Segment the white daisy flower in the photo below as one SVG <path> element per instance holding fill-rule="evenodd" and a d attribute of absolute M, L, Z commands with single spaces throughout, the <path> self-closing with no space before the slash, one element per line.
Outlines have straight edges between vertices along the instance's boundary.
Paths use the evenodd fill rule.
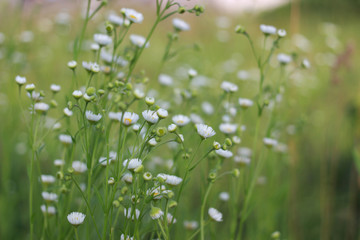
<path fill-rule="evenodd" d="M 146 41 L 146 38 L 142 37 L 144 36 L 133 34 L 130 35 L 130 40 L 132 44 L 140 48 L 142 48 L 144 45 Z M 145 46 L 145 48 L 148 48 L 150 45 L 148 41 Z"/>
<path fill-rule="evenodd" d="M 158 122 L 159 118 L 157 114 L 157 112 L 150 110 L 146 110 L 142 112 L 142 115 L 146 121 L 150 124 L 154 124 Z"/>
<path fill-rule="evenodd" d="M 54 183 L 56 179 L 55 178 L 54 176 L 50 175 L 41 175 L 41 182 L 45 184 L 49 184 Z"/>
<path fill-rule="evenodd" d="M 156 146 L 158 142 L 157 142 L 155 138 L 151 138 L 148 142 L 149 145 L 152 146 Z"/>
<path fill-rule="evenodd" d="M 191 121 L 195 124 L 203 124 L 204 122 L 202 118 L 198 115 L 193 113 L 191 113 L 190 116 Z"/>
<path fill-rule="evenodd" d="M 144 98 L 145 97 L 145 93 L 141 90 L 137 88 L 138 89 L 133 90 L 135 91 L 133 92 L 135 97 L 139 99 Z"/>
<path fill-rule="evenodd" d="M 307 69 L 309 69 L 311 66 L 310 61 L 308 59 L 304 59 L 302 62 L 302 66 Z"/>
<path fill-rule="evenodd" d="M 198 73 L 194 68 L 193 70 L 192 68 L 188 70 L 188 76 L 191 78 L 193 78 L 197 76 L 198 74 Z"/>
<path fill-rule="evenodd" d="M 184 223 L 184 225 L 185 229 L 190 230 L 194 230 L 198 228 L 198 222 L 196 221 L 189 221 L 185 220 Z"/>
<path fill-rule="evenodd" d="M 58 200 L 58 195 L 56 193 L 42 192 L 42 196 L 45 201 L 49 202 L 53 202 Z"/>
<path fill-rule="evenodd" d="M 285 29 L 279 29 L 277 32 L 278 36 L 281 37 L 285 37 L 287 33 Z"/>
<path fill-rule="evenodd" d="M 144 19 L 142 14 L 138 12 L 133 9 L 126 8 L 122 8 L 121 11 L 126 17 L 128 19 L 132 22 L 135 23 L 141 23 L 143 20 Z"/>
<path fill-rule="evenodd" d="M 80 225 L 84 222 L 86 215 L 80 212 L 73 212 L 71 213 L 67 216 L 67 218 L 68 220 L 70 224 L 71 224 L 76 227 Z"/>
<path fill-rule="evenodd" d="M 35 89 L 35 85 L 33 84 L 28 84 L 25 86 L 25 90 L 29 92 L 31 92 Z"/>
<path fill-rule="evenodd" d="M 211 127 L 204 124 L 196 124 L 197 131 L 200 136 L 205 139 L 211 137 L 215 135 L 216 133 Z"/>
<path fill-rule="evenodd" d="M 88 110 L 87 110 L 85 114 L 88 121 L 92 123 L 97 123 L 102 117 L 102 115 L 100 114 L 94 114 L 92 111 Z"/>
<path fill-rule="evenodd" d="M 260 26 L 260 30 L 266 35 L 275 35 L 277 30 L 276 27 L 269 25 L 261 24 Z"/>
<path fill-rule="evenodd" d="M 230 194 L 227 192 L 221 192 L 219 195 L 220 200 L 225 201 L 225 202 L 229 200 L 230 198 Z"/>
<path fill-rule="evenodd" d="M 206 102 L 203 102 L 201 106 L 203 111 L 204 111 L 204 113 L 208 115 L 212 115 L 214 112 L 214 108 L 212 104 L 208 102 L 204 101 Z"/>
<path fill-rule="evenodd" d="M 56 93 L 60 91 L 61 90 L 61 86 L 60 85 L 52 84 L 51 84 L 50 88 L 52 92 L 55 92 Z"/>
<path fill-rule="evenodd" d="M 172 120 L 176 125 L 182 127 L 180 126 L 184 126 L 186 125 L 190 122 L 190 118 L 184 115 L 180 115 L 182 114 L 173 116 Z"/>
<path fill-rule="evenodd" d="M 219 127 L 220 131 L 226 134 L 234 134 L 236 132 L 238 125 L 236 124 L 227 123 L 223 123 L 219 125 Z"/>
<path fill-rule="evenodd" d="M 109 112 L 108 116 L 111 120 L 120 122 L 122 117 L 122 112 Z"/>
<path fill-rule="evenodd" d="M 140 124 L 134 124 L 132 128 L 135 132 L 136 132 L 140 130 Z"/>
<path fill-rule="evenodd" d="M 223 81 L 221 84 L 221 86 L 220 86 L 224 91 L 229 92 L 234 92 L 238 91 L 238 86 L 235 84 L 227 81 Z"/>
<path fill-rule="evenodd" d="M 173 84 L 173 78 L 171 76 L 164 74 L 160 74 L 158 77 L 158 81 L 161 85 L 166 86 L 172 86 Z"/>
<path fill-rule="evenodd" d="M 249 99 L 243 98 L 239 98 L 238 100 L 240 107 L 243 107 L 241 108 L 246 109 L 252 106 L 253 105 L 253 101 Z"/>
<path fill-rule="evenodd" d="M 77 62 L 74 60 L 72 60 L 68 62 L 67 65 L 70 69 L 75 69 L 77 66 Z"/>
<path fill-rule="evenodd" d="M 137 122 L 139 118 L 138 114 L 129 112 L 125 112 L 123 118 L 123 123 L 125 126 L 129 126 L 136 123 Z"/>
<path fill-rule="evenodd" d="M 167 116 L 168 118 L 168 111 L 162 108 L 160 108 L 157 110 L 157 114 L 160 118 L 165 119 Z"/>
<path fill-rule="evenodd" d="M 239 163 L 241 165 L 249 165 L 251 161 L 251 159 L 249 157 L 245 156 L 240 156 L 238 155 L 234 157 L 234 162 Z"/>
<path fill-rule="evenodd" d="M 75 90 L 75 92 L 74 90 L 72 94 L 74 98 L 78 99 L 82 97 L 83 95 L 83 93 L 79 90 Z"/>
<path fill-rule="evenodd" d="M 63 111 L 66 116 L 70 117 L 74 114 L 73 113 L 69 108 L 64 108 L 64 110 Z"/>
<path fill-rule="evenodd" d="M 112 24 L 116 26 L 121 26 L 123 25 L 124 21 L 123 17 L 121 17 L 115 14 L 110 14 L 108 17 L 108 21 Z"/>
<path fill-rule="evenodd" d="M 129 208 L 124 208 L 124 216 L 128 219 L 132 218 L 130 219 L 134 220 L 135 218 L 138 219 L 139 219 L 140 214 L 140 210 L 136 209 L 135 210 L 135 211 L 132 216 L 132 209 L 131 207 Z"/>
<path fill-rule="evenodd" d="M 18 76 L 15 77 L 15 79 L 16 83 L 20 86 L 24 85 L 26 82 L 26 77 L 22 77 L 18 75 Z"/>
<path fill-rule="evenodd" d="M 124 237 L 126 236 L 123 234 L 121 234 L 120 240 L 134 240 L 134 238 L 129 236 Z"/>
<path fill-rule="evenodd" d="M 166 179 L 165 182 L 170 185 L 172 186 L 176 186 L 180 184 L 183 180 L 182 178 L 172 175 L 166 175 Z"/>
<path fill-rule="evenodd" d="M 72 144 L 72 137 L 69 135 L 64 134 L 60 134 L 59 136 L 59 140 L 64 144 Z"/>
<path fill-rule="evenodd" d="M 34 106 L 34 110 L 39 113 L 44 113 L 48 111 L 50 107 L 48 104 L 41 102 L 39 103 L 35 103 Z"/>
<path fill-rule="evenodd" d="M 127 183 L 131 184 L 133 180 L 133 177 L 131 173 L 127 173 L 123 175 L 122 180 L 123 181 Z"/>
<path fill-rule="evenodd" d="M 221 222 L 223 221 L 222 216 L 223 218 L 221 211 L 220 213 L 217 209 L 213 208 L 209 208 L 208 213 L 211 219 L 217 222 Z"/>
<path fill-rule="evenodd" d="M 49 215 L 52 216 L 50 215 L 55 215 L 56 213 L 56 208 L 53 206 L 51 206 L 41 205 L 40 208 L 44 215 L 45 214 Z"/>
<path fill-rule="evenodd" d="M 57 167 L 61 167 L 65 164 L 64 160 L 60 159 L 56 159 L 55 161 L 54 159 L 54 165 Z"/>
<path fill-rule="evenodd" d="M 103 34 L 94 34 L 93 38 L 96 43 L 103 47 L 104 46 L 108 45 L 112 43 L 112 38 L 110 36 Z"/>
<path fill-rule="evenodd" d="M 186 22 L 183 20 L 178 18 L 174 18 L 172 21 L 173 27 L 178 31 L 189 31 L 190 29 L 190 25 Z"/>
<path fill-rule="evenodd" d="M 87 165 L 84 163 L 80 161 L 74 161 L 72 164 L 72 168 L 73 168 L 75 173 L 82 173 L 86 171 L 87 171 Z"/>
<path fill-rule="evenodd" d="M 164 213 L 160 208 L 156 207 L 152 207 L 150 213 L 151 218 L 154 220 L 158 219 L 164 215 Z"/>
<path fill-rule="evenodd" d="M 281 53 L 277 55 L 277 58 L 280 63 L 284 65 L 290 63 L 292 61 L 292 57 L 291 56 L 286 54 Z"/>
<path fill-rule="evenodd" d="M 218 149 L 219 150 L 215 150 L 215 153 L 222 157 L 226 158 L 230 158 L 234 155 L 233 154 L 232 152 L 228 150 Z"/>
<path fill-rule="evenodd" d="M 266 146 L 269 148 L 271 148 L 277 145 L 278 143 L 278 141 L 274 139 L 270 138 L 263 138 L 263 142 L 265 145 Z"/>
<path fill-rule="evenodd" d="M 171 223 L 175 224 L 177 220 L 176 221 L 176 217 L 175 219 L 172 214 L 168 213 L 167 216 L 167 220 L 168 224 L 173 224 Z"/>
<path fill-rule="evenodd" d="M 133 170 L 140 166 L 141 166 L 142 162 L 140 159 L 136 158 L 135 159 L 127 160 L 129 159 L 124 160 L 123 165 L 125 168 L 127 165 L 128 170 Z"/>

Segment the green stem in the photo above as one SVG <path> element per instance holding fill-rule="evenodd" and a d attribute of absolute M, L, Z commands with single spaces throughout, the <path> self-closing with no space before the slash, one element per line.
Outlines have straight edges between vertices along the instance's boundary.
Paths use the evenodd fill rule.
<path fill-rule="evenodd" d="M 201 208 L 200 225 L 201 240 L 203 240 L 205 239 L 204 226 L 205 228 L 204 220 L 204 216 L 205 210 L 207 199 L 208 197 L 213 184 L 213 182 L 209 182 L 205 195 L 203 201 Z"/>

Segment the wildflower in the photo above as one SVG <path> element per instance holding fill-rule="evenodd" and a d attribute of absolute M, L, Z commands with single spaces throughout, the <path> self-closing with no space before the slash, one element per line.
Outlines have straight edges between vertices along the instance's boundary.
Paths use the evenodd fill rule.
<path fill-rule="evenodd" d="M 48 111 L 49 109 L 49 105 L 45 103 L 41 102 L 39 103 L 35 103 L 34 108 L 35 111 L 39 113 L 44 113 Z"/>
<path fill-rule="evenodd" d="M 164 74 L 160 74 L 158 77 L 158 81 L 161 85 L 165 86 L 169 86 L 173 85 L 173 78 L 171 76 Z"/>
<path fill-rule="evenodd" d="M 272 233 L 271 236 L 272 239 L 279 239 L 281 235 L 282 234 L 278 231 L 276 231 Z"/>
<path fill-rule="evenodd" d="M 190 230 L 194 230 L 198 228 L 198 222 L 196 221 L 186 221 L 185 219 L 184 224 L 185 229 Z"/>
<path fill-rule="evenodd" d="M 85 114 L 87 119 L 90 123 L 94 123 L 93 124 L 98 122 L 102 117 L 102 115 L 100 114 L 94 114 L 92 111 L 88 110 L 87 110 Z"/>
<path fill-rule="evenodd" d="M 221 148 L 221 144 L 218 142 L 214 141 L 213 143 L 213 147 L 215 150 L 219 150 Z"/>
<path fill-rule="evenodd" d="M 106 166 L 109 162 L 109 165 L 112 161 L 112 159 L 109 159 L 109 160 L 105 157 L 100 157 L 99 159 L 99 163 L 103 166 Z"/>
<path fill-rule="evenodd" d="M 271 148 L 277 145 L 278 143 L 278 141 L 274 139 L 268 138 L 263 138 L 263 142 L 265 145 L 266 146 L 269 148 Z"/>
<path fill-rule="evenodd" d="M 202 110 L 208 115 L 212 115 L 214 112 L 214 108 L 211 103 L 207 102 L 203 102 L 201 108 L 202 106 Z"/>
<path fill-rule="evenodd" d="M 123 234 L 121 234 L 120 240 L 132 240 L 135 238 L 128 236 L 124 237 L 126 236 Z"/>
<path fill-rule="evenodd" d="M 77 66 L 77 62 L 74 60 L 70 61 L 67 63 L 67 66 L 71 69 L 75 69 Z"/>
<path fill-rule="evenodd" d="M 110 119 L 114 121 L 119 121 L 120 123 L 122 116 L 122 112 L 109 112 L 108 116 L 109 118 Z"/>
<path fill-rule="evenodd" d="M 123 163 L 124 168 L 125 167 L 127 166 L 128 170 L 133 170 L 140 166 L 142 163 L 142 161 L 140 159 L 136 158 L 135 159 L 131 159 L 131 160 L 126 159 Z"/>
<path fill-rule="evenodd" d="M 61 90 L 61 86 L 60 85 L 52 84 L 51 84 L 50 88 L 52 92 L 56 93 L 60 91 Z"/>
<path fill-rule="evenodd" d="M 150 215 L 153 220 L 154 220 L 158 219 L 164 215 L 164 213 L 160 208 L 156 207 L 154 207 L 152 206 L 150 211 Z"/>
<path fill-rule="evenodd" d="M 190 25 L 183 20 L 178 18 L 174 18 L 172 21 L 173 27 L 174 27 L 176 31 L 189 31 L 190 29 Z"/>
<path fill-rule="evenodd" d="M 138 114 L 129 112 L 125 112 L 123 118 L 123 123 L 125 126 L 129 126 L 136 123 L 137 122 L 139 118 Z"/>
<path fill-rule="evenodd" d="M 59 139 L 62 143 L 67 145 L 72 144 L 72 137 L 70 135 L 60 134 L 59 137 Z"/>
<path fill-rule="evenodd" d="M 260 30 L 266 35 L 275 35 L 276 33 L 276 29 L 277 31 L 276 27 L 269 25 L 261 24 L 260 26 Z"/>
<path fill-rule="evenodd" d="M 312 66 L 311 65 L 308 59 L 304 59 L 302 62 L 302 64 L 301 64 L 303 68 L 308 69 Z"/>
<path fill-rule="evenodd" d="M 196 70 L 194 69 L 189 69 L 188 72 L 188 76 L 191 78 L 193 78 L 197 76 L 198 74 Z"/>
<path fill-rule="evenodd" d="M 175 132 L 177 128 L 177 125 L 173 124 L 170 124 L 168 127 L 168 131 L 171 133 Z"/>
<path fill-rule="evenodd" d="M 282 29 L 279 29 L 277 32 L 278 36 L 282 38 L 286 36 L 287 33 L 286 30 Z"/>
<path fill-rule="evenodd" d="M 237 124 L 225 123 L 221 123 L 219 127 L 220 131 L 226 134 L 234 134 L 236 132 L 238 124 L 237 126 Z"/>
<path fill-rule="evenodd" d="M 232 152 L 228 150 L 218 149 L 219 150 L 215 150 L 215 153 L 222 157 L 227 158 L 229 158 L 233 156 L 233 153 Z"/>
<path fill-rule="evenodd" d="M 124 212 L 124 216 L 128 219 L 132 218 L 130 219 L 134 220 L 135 218 L 138 219 L 139 219 L 140 214 L 140 210 L 136 209 L 135 210 L 134 214 L 132 216 L 132 209 L 131 207 L 127 209 L 125 207 Z"/>
<path fill-rule="evenodd" d="M 54 215 L 56 214 L 56 210 L 54 206 L 51 206 L 41 205 L 40 208 L 44 215 L 45 214 L 49 215 L 52 216 L 50 215 Z"/>
<path fill-rule="evenodd" d="M 253 105 L 253 101 L 249 99 L 243 98 L 239 98 L 238 101 L 241 108 L 246 109 L 252 106 Z"/>
<path fill-rule="evenodd" d="M 112 38 L 107 35 L 103 34 L 94 34 L 93 38 L 96 43 L 103 47 L 104 46 L 108 45 L 112 43 Z"/>
<path fill-rule="evenodd" d="M 87 165 L 85 163 L 78 161 L 74 161 L 72 164 L 72 168 L 73 168 L 75 173 L 82 173 L 86 171 L 87 171 Z"/>
<path fill-rule="evenodd" d="M 225 201 L 225 202 L 229 200 L 230 198 L 230 196 L 228 192 L 221 192 L 219 195 L 220 200 Z"/>
<path fill-rule="evenodd" d="M 50 184 L 55 182 L 55 177 L 51 175 L 41 175 L 41 182 L 45 184 Z"/>
<path fill-rule="evenodd" d="M 232 138 L 232 142 L 234 142 L 236 144 L 240 144 L 241 142 L 241 141 L 240 137 L 236 136 L 233 136 Z"/>
<path fill-rule="evenodd" d="M 292 61 L 292 57 L 291 56 L 286 54 L 281 53 L 277 55 L 277 58 L 280 63 L 284 65 L 285 65 L 291 62 Z"/>
<path fill-rule="evenodd" d="M 198 115 L 193 113 L 191 113 L 190 116 L 191 121 L 196 124 L 203 124 L 204 122 L 202 118 Z"/>
<path fill-rule="evenodd" d="M 209 208 L 208 213 L 211 219 L 217 222 L 221 222 L 223 221 L 222 216 L 223 218 L 221 211 L 220 213 L 217 209 L 213 208 Z"/>
<path fill-rule="evenodd" d="M 139 131 L 140 127 L 140 124 L 134 124 L 132 128 L 135 132 Z"/>
<path fill-rule="evenodd" d="M 233 92 L 231 93 L 238 91 L 238 86 L 232 83 L 227 81 L 223 81 L 221 84 L 221 88 L 226 92 Z"/>
<path fill-rule="evenodd" d="M 141 48 L 143 47 L 145 43 L 145 41 L 146 43 L 145 47 L 146 48 L 148 48 L 150 45 L 148 41 L 147 43 L 146 40 L 146 38 L 142 37 L 144 36 L 132 34 L 131 33 L 130 38 L 131 43 L 137 47 Z"/>
<path fill-rule="evenodd" d="M 144 180 L 149 181 L 152 179 L 152 174 L 149 172 L 145 172 L 143 175 Z"/>
<path fill-rule="evenodd" d="M 182 114 L 173 116 L 172 121 L 173 119 L 173 121 L 176 125 L 181 127 L 186 125 L 190 122 L 190 118 L 184 115 L 180 115 Z"/>
<path fill-rule="evenodd" d="M 145 94 L 144 92 L 139 89 L 135 89 L 133 93 L 136 98 L 139 99 L 144 98 Z"/>
<path fill-rule="evenodd" d="M 58 197 L 58 195 L 56 193 L 42 192 L 42 196 L 44 200 L 48 202 L 52 202 L 57 201 Z"/>
<path fill-rule="evenodd" d="M 99 51 L 100 49 L 100 45 L 96 43 L 92 43 L 90 47 L 91 50 L 95 52 Z"/>
<path fill-rule="evenodd" d="M 244 156 L 238 156 L 238 155 L 234 157 L 234 162 L 238 163 L 242 165 L 249 165 L 251 161 L 252 160 L 248 157 Z"/>
<path fill-rule="evenodd" d="M 146 110 L 142 112 L 142 114 L 145 120 L 150 124 L 154 124 L 158 122 L 159 118 L 157 114 L 157 112 L 150 110 Z"/>
<path fill-rule="evenodd" d="M 80 99 L 83 95 L 83 93 L 79 90 L 75 90 L 75 92 L 74 90 L 72 94 L 75 99 Z"/>
<path fill-rule="evenodd" d="M 167 216 L 167 220 L 168 224 L 171 224 L 174 223 L 172 224 L 176 223 L 177 219 L 176 221 L 176 217 L 175 219 L 172 214 L 168 213 Z"/>
<path fill-rule="evenodd" d="M 149 145 L 152 146 L 156 146 L 157 144 L 157 142 L 155 138 L 151 138 L 148 142 Z"/>
<path fill-rule="evenodd" d="M 84 222 L 86 215 L 80 212 L 73 212 L 71 213 L 67 216 L 67 218 L 68 220 L 70 224 L 71 224 L 76 227 L 80 225 Z"/>
<path fill-rule="evenodd" d="M 196 124 L 197 131 L 200 136 L 204 139 L 214 136 L 216 133 L 211 127 L 204 124 Z"/>
<path fill-rule="evenodd" d="M 183 180 L 182 178 L 172 175 L 166 175 L 166 179 L 165 182 L 170 185 L 172 186 L 176 186 L 180 184 Z"/>
<path fill-rule="evenodd" d="M 168 111 L 162 108 L 159 108 L 157 111 L 157 116 L 158 114 L 159 118 L 164 119 L 167 117 L 168 117 Z"/>
<path fill-rule="evenodd" d="M 132 174 L 128 173 L 127 173 L 123 175 L 125 176 L 122 177 L 122 181 L 123 181 L 130 184 L 131 182 L 132 184 L 133 178 Z"/>
<path fill-rule="evenodd" d="M 138 12 L 133 9 L 126 8 L 122 8 L 121 11 L 121 13 L 123 13 L 125 17 L 131 21 L 131 22 L 136 23 L 141 23 L 143 20 L 144 19 L 142 14 Z"/>
<path fill-rule="evenodd" d="M 147 97 L 145 98 L 145 102 L 148 106 L 152 106 L 155 102 L 155 98 L 151 97 Z"/>
<path fill-rule="evenodd" d="M 123 17 L 117 16 L 119 15 L 112 14 L 108 16 L 108 21 L 112 24 L 116 26 L 120 26 L 123 25 L 124 21 Z"/>
<path fill-rule="evenodd" d="M 18 75 L 18 76 L 15 77 L 15 79 L 16 83 L 20 86 L 24 85 L 26 82 L 26 78 L 24 77 L 22 77 Z"/>
<path fill-rule="evenodd" d="M 74 114 L 73 113 L 70 109 L 69 111 L 69 108 L 64 108 L 64 110 L 63 111 L 65 116 L 70 117 Z"/>
<path fill-rule="evenodd" d="M 58 167 L 60 167 L 64 165 L 66 163 L 64 161 L 60 159 L 56 159 L 55 161 L 54 159 L 54 165 Z"/>

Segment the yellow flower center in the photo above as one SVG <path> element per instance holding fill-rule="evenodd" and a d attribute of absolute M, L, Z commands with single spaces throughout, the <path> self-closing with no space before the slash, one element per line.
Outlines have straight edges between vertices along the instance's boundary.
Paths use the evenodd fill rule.
<path fill-rule="evenodd" d="M 131 124 L 132 120 L 129 118 L 125 118 L 124 121 L 124 123 L 128 125 Z"/>

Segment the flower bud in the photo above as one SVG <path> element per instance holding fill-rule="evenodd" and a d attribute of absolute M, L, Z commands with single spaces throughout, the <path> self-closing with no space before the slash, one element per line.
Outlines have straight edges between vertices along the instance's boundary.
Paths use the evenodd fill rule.
<path fill-rule="evenodd" d="M 155 103 L 155 99 L 152 97 L 146 97 L 145 99 L 145 103 L 150 107 L 151 106 Z"/>
<path fill-rule="evenodd" d="M 240 176 L 240 172 L 239 169 L 233 169 L 232 174 L 235 178 L 238 178 Z"/>
<path fill-rule="evenodd" d="M 221 148 L 221 144 L 218 142 L 214 141 L 213 143 L 213 147 L 215 150 L 219 150 Z"/>
<path fill-rule="evenodd" d="M 169 206 L 168 204 L 169 208 L 175 208 L 176 207 L 178 203 L 174 200 L 170 200 L 169 202 Z"/>
<path fill-rule="evenodd" d="M 232 142 L 230 138 L 226 138 L 225 141 L 225 145 L 229 146 L 230 148 L 232 146 Z"/>
<path fill-rule="evenodd" d="M 158 127 L 156 131 L 156 135 L 159 137 L 162 137 L 167 134 L 165 133 L 167 132 L 165 127 Z"/>
<path fill-rule="evenodd" d="M 210 172 L 208 176 L 208 180 L 211 182 L 214 182 L 217 176 L 216 172 L 215 171 L 211 171 L 213 172 Z"/>
<path fill-rule="evenodd" d="M 141 165 L 136 168 L 134 170 L 135 173 L 139 173 L 143 172 L 144 168 L 144 167 L 145 166 Z"/>
<path fill-rule="evenodd" d="M 100 95 L 98 96 L 103 96 L 105 94 L 105 90 L 101 89 L 100 89 L 96 92 Z"/>
<path fill-rule="evenodd" d="M 178 13 L 181 14 L 185 13 L 186 11 L 185 7 L 181 7 L 178 9 Z"/>
<path fill-rule="evenodd" d="M 152 180 L 152 174 L 149 172 L 145 172 L 143 175 L 143 179 L 146 181 L 148 181 Z"/>
<path fill-rule="evenodd" d="M 56 100 L 52 99 L 50 102 L 50 106 L 53 108 L 56 108 L 58 106 L 58 102 L 57 104 Z"/>
<path fill-rule="evenodd" d="M 89 96 L 91 96 L 95 94 L 96 90 L 94 87 L 89 87 L 88 89 L 87 87 L 86 94 Z"/>
<path fill-rule="evenodd" d="M 117 200 L 115 200 L 113 201 L 113 205 L 115 208 L 119 208 L 120 206 L 120 202 Z"/>
<path fill-rule="evenodd" d="M 243 26 L 239 25 L 238 24 L 235 28 L 235 32 L 239 34 L 245 34 L 246 32 L 245 28 Z"/>
<path fill-rule="evenodd" d="M 115 181 L 113 177 L 110 177 L 108 181 L 109 186 L 110 185 L 112 185 L 116 182 Z"/>

